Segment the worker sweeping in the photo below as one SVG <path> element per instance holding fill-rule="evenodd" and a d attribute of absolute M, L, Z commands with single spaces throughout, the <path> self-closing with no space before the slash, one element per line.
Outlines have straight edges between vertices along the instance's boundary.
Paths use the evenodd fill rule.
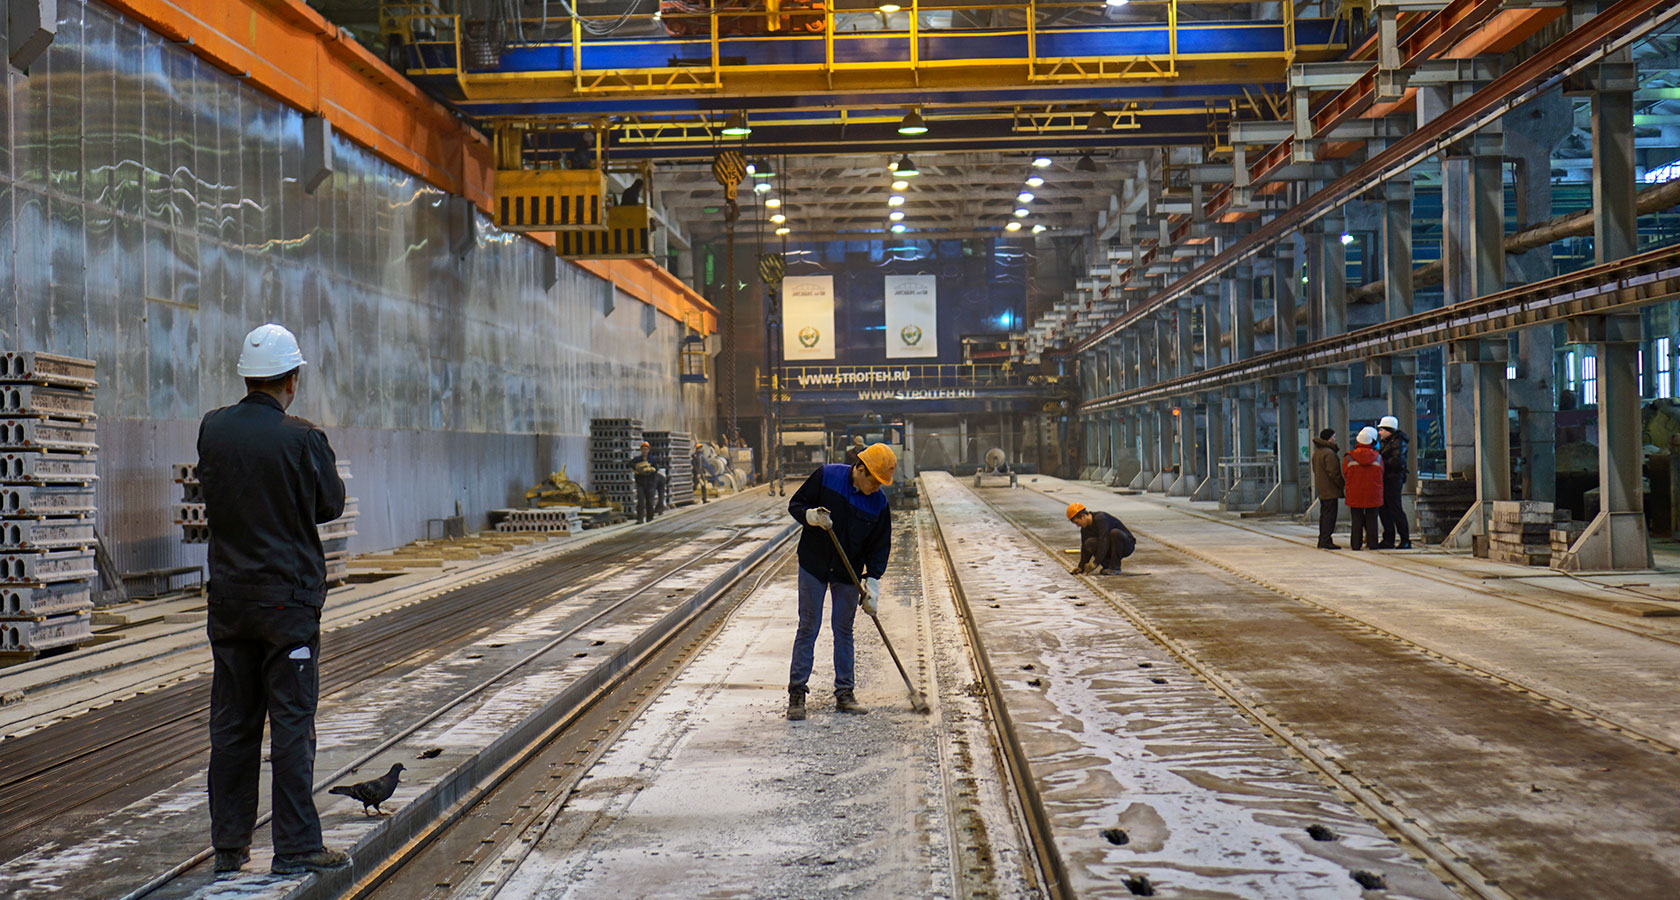
<path fill-rule="evenodd" d="M 893 482 L 897 461 L 892 449 L 878 442 L 863 449 L 856 464 L 828 464 L 815 471 L 795 493 L 789 503 L 790 514 L 805 526 L 798 547 L 798 625 L 790 667 L 788 719 L 797 721 L 806 718 L 806 695 L 826 595 L 832 599 L 831 620 L 834 645 L 834 676 L 836 711 L 861 715 L 868 711 L 855 700 L 853 623 L 860 600 L 867 613 L 874 616 L 880 595 L 879 580 L 888 565 L 891 541 L 891 519 L 888 501 L 881 488 Z"/>

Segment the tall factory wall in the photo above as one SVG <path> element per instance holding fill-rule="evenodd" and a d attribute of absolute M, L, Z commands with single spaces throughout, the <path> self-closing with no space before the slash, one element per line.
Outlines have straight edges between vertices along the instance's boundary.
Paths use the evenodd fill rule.
<path fill-rule="evenodd" d="M 60 0 L 58 38 L 26 74 L 10 71 L 0 109 L 0 346 L 90 357 L 99 362 L 100 528 L 122 570 L 201 562 L 202 547 L 183 546 L 172 522 L 170 464 L 194 459 L 197 421 L 204 412 L 244 396 L 233 365 L 244 332 L 271 319 L 295 330 L 309 362 L 293 412 L 318 422 L 354 471 L 349 493 L 361 498 L 356 551 L 394 546 L 425 533 L 426 519 L 465 510 L 470 526 L 484 524 L 486 510 L 515 503 L 530 484 L 562 466 L 584 480 L 590 417 L 640 416 L 649 426 L 714 434 L 712 386 L 678 383 L 680 324 L 566 262 L 553 289 L 543 287 L 544 246 L 497 231 L 477 211 L 343 140 L 334 139 L 334 174 L 311 194 L 303 190 L 302 115 L 95 2 Z"/>

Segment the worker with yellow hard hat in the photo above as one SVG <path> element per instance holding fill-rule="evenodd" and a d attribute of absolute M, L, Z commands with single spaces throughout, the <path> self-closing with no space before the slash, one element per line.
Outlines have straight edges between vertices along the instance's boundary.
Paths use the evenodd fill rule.
<path fill-rule="evenodd" d="M 1081 529 L 1081 556 L 1073 571 L 1078 574 L 1090 567 L 1098 570 L 1099 575 L 1120 575 L 1123 559 L 1132 555 L 1136 547 L 1136 539 L 1125 525 L 1117 518 L 1107 513 L 1089 510 L 1082 503 L 1074 502 L 1067 507 L 1067 518 Z"/>
<path fill-rule="evenodd" d="M 788 720 L 803 720 L 806 715 L 805 698 L 814 663 L 814 648 L 821 625 L 825 595 L 832 598 L 831 622 L 834 641 L 834 678 L 836 711 L 860 715 L 868 711 L 855 700 L 853 623 L 859 602 L 870 616 L 876 614 L 880 592 L 879 580 L 888 563 L 891 540 L 890 506 L 882 488 L 892 484 L 896 473 L 897 457 L 886 444 L 876 443 L 860 450 L 856 464 L 827 464 L 814 472 L 790 499 L 789 513 L 805 526 L 798 547 L 798 624 L 790 666 Z M 847 562 L 861 579 L 862 597 L 848 572 Z M 844 550 L 845 560 L 837 555 L 836 544 Z"/>

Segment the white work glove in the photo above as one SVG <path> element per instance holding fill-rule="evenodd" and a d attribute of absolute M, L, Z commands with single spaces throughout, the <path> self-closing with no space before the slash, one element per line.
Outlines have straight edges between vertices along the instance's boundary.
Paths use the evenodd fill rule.
<path fill-rule="evenodd" d="M 879 579 L 870 577 L 864 579 L 862 584 L 863 592 L 860 599 L 865 612 L 874 618 L 877 614 L 880 592 Z"/>
<path fill-rule="evenodd" d="M 825 530 L 831 530 L 833 522 L 828 510 L 821 507 L 809 508 L 805 514 L 805 524 Z"/>

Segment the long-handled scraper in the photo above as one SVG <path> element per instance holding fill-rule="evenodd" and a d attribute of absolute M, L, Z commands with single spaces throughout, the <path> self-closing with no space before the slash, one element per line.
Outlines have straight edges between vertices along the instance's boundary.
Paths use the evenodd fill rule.
<path fill-rule="evenodd" d="M 930 714 L 931 710 L 923 694 L 912 682 L 877 615 L 869 613 L 880 635 L 909 691 L 913 710 L 922 714 Z M 864 588 L 832 529 L 825 529 L 829 534 L 837 554 L 842 561 L 847 573 L 858 592 L 860 604 L 864 592 Z"/>

